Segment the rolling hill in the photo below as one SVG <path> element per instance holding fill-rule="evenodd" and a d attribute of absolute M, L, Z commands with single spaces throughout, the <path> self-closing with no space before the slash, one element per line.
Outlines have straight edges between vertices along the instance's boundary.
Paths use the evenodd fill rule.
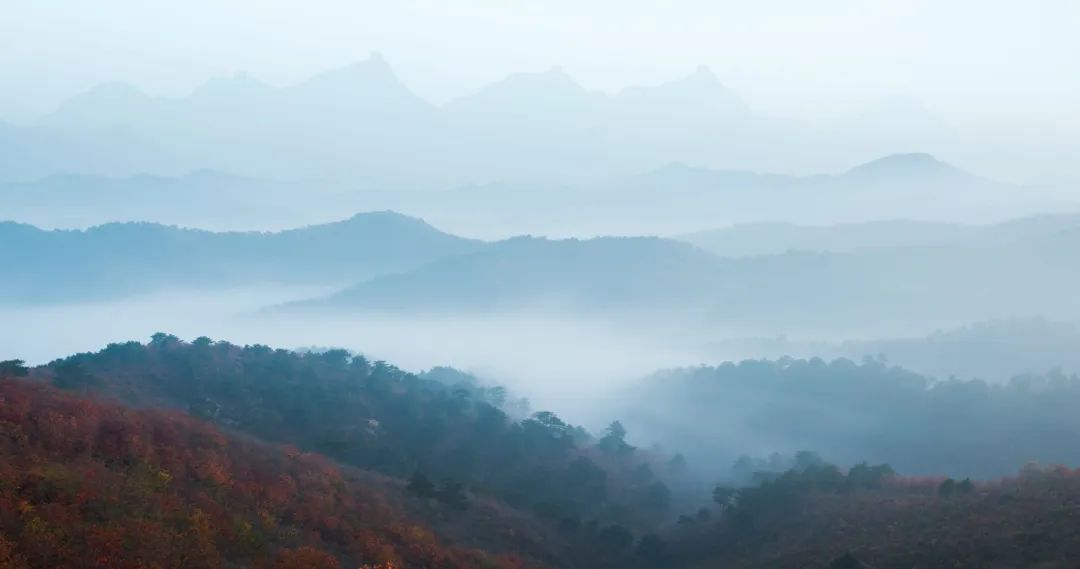
<path fill-rule="evenodd" d="M 345 221 L 273 233 L 241 232 L 218 233 L 146 223 L 113 223 L 82 230 L 42 230 L 24 224 L 0 223 L 1 263 L 9 269 L 0 285 L 7 303 L 94 300 L 165 289 L 206 288 L 240 284 L 278 283 L 339 285 L 382 274 L 415 268 L 437 259 L 475 250 L 481 243 L 444 234 L 420 220 L 389 212 L 359 214 Z"/>

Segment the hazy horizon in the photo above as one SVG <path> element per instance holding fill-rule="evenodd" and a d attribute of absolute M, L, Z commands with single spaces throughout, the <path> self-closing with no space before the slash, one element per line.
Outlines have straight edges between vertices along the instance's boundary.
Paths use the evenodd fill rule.
<path fill-rule="evenodd" d="M 937 121 L 960 140 L 941 158 L 1006 182 L 1072 184 L 1080 180 L 1076 150 L 1080 145 L 1080 62 L 1070 55 L 1079 49 L 1070 29 L 1080 18 L 1080 10 L 1071 2 L 1045 0 L 1027 5 L 915 2 L 878 4 L 833 0 L 826 5 L 781 1 L 754 4 L 684 2 L 662 10 L 647 4 L 595 2 L 584 6 L 561 3 L 512 7 L 482 0 L 448 6 L 415 0 L 387 5 L 323 0 L 320 9 L 296 9 L 285 3 L 205 3 L 176 10 L 120 1 L 105 9 L 86 4 L 51 10 L 48 3 L 11 7 L 0 28 L 11 57 L 0 59 L 0 82 L 13 87 L 0 92 L 0 118 L 25 124 L 50 113 L 65 101 L 102 83 L 125 81 L 154 96 L 184 97 L 213 77 L 231 77 L 241 72 L 275 86 L 295 85 L 312 76 L 381 53 L 408 88 L 422 98 L 440 105 L 472 94 L 515 73 L 539 73 L 558 67 L 588 90 L 612 95 L 634 85 L 657 85 L 693 74 L 699 66 L 706 66 L 758 116 L 797 120 L 816 128 L 843 128 L 852 120 L 891 121 L 900 125 L 916 120 Z M 834 170 L 845 161 L 834 158 L 776 169 L 786 174 Z M 935 148 L 893 147 L 890 152 L 941 151 Z"/>

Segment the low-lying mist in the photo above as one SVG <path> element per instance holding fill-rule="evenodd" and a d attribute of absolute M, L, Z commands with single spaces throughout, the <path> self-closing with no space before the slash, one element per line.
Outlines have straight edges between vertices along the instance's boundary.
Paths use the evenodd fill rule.
<path fill-rule="evenodd" d="M 265 307 L 326 295 L 328 287 L 259 286 L 190 293 L 157 293 L 120 301 L 2 309 L 0 317 L 11 324 L 0 331 L 0 358 L 22 358 L 35 365 L 74 353 L 101 349 L 106 343 L 148 339 L 154 332 L 169 332 L 189 341 L 201 335 L 240 344 L 262 344 L 277 348 L 339 347 L 416 372 L 447 365 L 474 374 L 487 384 L 506 386 L 514 396 L 528 398 L 532 411 L 550 410 L 597 433 L 612 420 L 623 419 L 632 427 L 630 438 L 637 444 L 676 448 L 686 442 L 683 436 L 697 422 L 677 406 L 656 405 L 645 423 L 624 415 L 641 412 L 640 387 L 657 370 L 719 364 L 753 358 L 812 357 L 861 359 L 868 355 L 939 381 L 955 375 L 962 379 L 981 378 L 999 384 L 1020 373 L 1041 373 L 1056 368 L 1069 372 L 1080 370 L 1080 360 L 1072 356 L 1080 345 L 1080 333 L 1072 326 L 1036 320 L 993 322 L 944 332 L 929 330 L 906 334 L 881 329 L 847 341 L 803 331 L 797 336 L 756 337 L 751 331 L 716 326 L 691 329 L 668 321 L 530 312 L 449 315 L 352 311 L 303 313 L 264 311 Z M 752 449 L 759 454 L 800 449 L 776 448 L 775 439 L 757 436 L 736 420 L 725 429 L 710 429 L 712 440 L 738 439 L 741 451 L 758 438 L 763 444 Z M 736 402 L 715 400 L 718 414 Z"/>

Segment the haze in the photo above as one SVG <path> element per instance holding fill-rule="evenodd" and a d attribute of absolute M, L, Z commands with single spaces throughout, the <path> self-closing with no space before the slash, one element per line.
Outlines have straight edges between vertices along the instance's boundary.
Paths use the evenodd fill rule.
<path fill-rule="evenodd" d="M 842 0 L 814 3 L 775 0 L 753 3 L 680 1 L 662 6 L 646 2 L 546 2 L 541 4 L 490 2 L 356 2 L 323 0 L 300 7 L 290 2 L 193 2 L 172 8 L 124 0 L 102 3 L 8 2 L 1 20 L 0 117 L 27 122 L 48 113 L 67 98 L 106 81 L 127 81 L 154 95 L 183 96 L 213 76 L 230 76 L 241 70 L 277 86 L 296 83 L 317 72 L 346 65 L 379 50 L 413 91 L 438 104 L 473 92 L 512 73 L 561 67 L 589 89 L 612 93 L 631 85 L 662 83 L 706 65 L 758 112 L 820 125 L 840 123 L 862 113 L 926 111 L 962 133 L 973 144 L 950 149 L 946 158 L 994 177 L 1019 182 L 1075 182 L 1080 122 L 1080 47 L 1073 31 L 1080 20 L 1080 8 L 1066 0 L 1042 0 L 1021 4 L 1006 2 L 865 2 Z M 817 164 L 798 163 L 779 170 L 792 173 L 813 173 L 852 165 L 854 156 Z M 936 149 L 903 147 L 891 151 L 932 151 Z"/>
<path fill-rule="evenodd" d="M 191 568 L 703 569 L 707 567 L 1059 567 L 1080 551 L 1080 247 L 1080 10 L 1074 2 L 675 1 L 671 2 L 352 2 L 343 0 L 156 3 L 43 1 L 0 7 L 0 566 L 30 569 L 85 566 Z"/>

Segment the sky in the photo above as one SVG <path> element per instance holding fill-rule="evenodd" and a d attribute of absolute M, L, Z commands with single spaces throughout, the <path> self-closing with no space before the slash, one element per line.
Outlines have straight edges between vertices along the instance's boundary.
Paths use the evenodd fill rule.
<path fill-rule="evenodd" d="M 949 122 L 975 128 L 1025 129 L 1026 136 L 1076 138 L 1080 123 L 1080 3 L 1073 0 L 903 0 L 739 0 L 670 0 L 663 2 L 632 0 L 456 0 L 452 2 L 425 0 L 188 0 L 184 2 L 147 2 L 143 0 L 0 0 L 0 119 L 24 121 L 47 112 L 68 97 L 105 81 L 123 80 L 154 94 L 180 96 L 212 77 L 243 71 L 273 84 L 292 84 L 320 71 L 345 65 L 380 51 L 414 92 L 436 103 L 466 94 L 511 73 L 561 66 L 589 89 L 612 92 L 629 85 L 657 83 L 691 73 L 698 65 L 707 65 L 758 112 L 823 124 L 897 94 L 913 98 Z"/>

